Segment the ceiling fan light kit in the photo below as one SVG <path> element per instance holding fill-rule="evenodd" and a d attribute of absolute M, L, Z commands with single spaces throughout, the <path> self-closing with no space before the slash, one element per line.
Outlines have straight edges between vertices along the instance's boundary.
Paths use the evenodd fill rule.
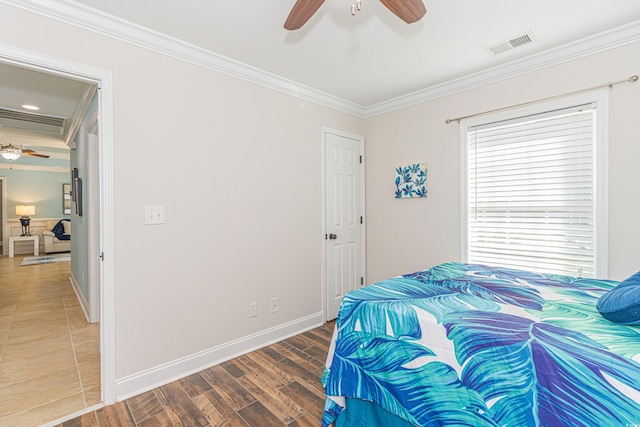
<path fill-rule="evenodd" d="M 49 155 L 41 154 L 29 149 L 24 149 L 20 146 L 15 146 L 11 144 L 6 145 L 2 145 L 0 149 L 0 154 L 4 159 L 12 161 L 16 160 L 22 156 L 27 156 L 45 158 L 49 158 Z"/>
<path fill-rule="evenodd" d="M 16 160 L 21 157 L 22 153 L 22 150 L 18 147 L 10 144 L 6 146 L 2 146 L 2 148 L 0 148 L 0 154 L 4 159 L 9 160 L 11 161 Z"/>
<path fill-rule="evenodd" d="M 380 0 L 385 7 L 406 23 L 413 23 L 419 21 L 427 12 L 422 0 Z M 315 13 L 324 2 L 324 0 L 297 0 L 290 12 L 283 27 L 288 30 L 296 30 L 302 27 Z M 362 8 L 361 0 L 355 0 L 351 6 L 351 14 L 354 15 Z"/>
<path fill-rule="evenodd" d="M 362 4 L 361 0 L 357 0 L 356 2 L 352 4 L 351 9 L 351 14 L 355 16 L 356 12 L 361 10 L 362 6 Z"/>

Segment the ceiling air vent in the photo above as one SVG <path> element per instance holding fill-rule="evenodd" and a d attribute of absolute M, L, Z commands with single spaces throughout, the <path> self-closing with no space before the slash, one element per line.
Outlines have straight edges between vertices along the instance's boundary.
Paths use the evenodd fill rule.
<path fill-rule="evenodd" d="M 51 116 L 44 115 L 0 108 L 0 127 L 18 129 L 54 135 L 62 136 L 67 124 L 67 118 L 63 117 Z"/>
<path fill-rule="evenodd" d="M 491 54 L 494 55 L 511 50 L 524 45 L 529 44 L 537 40 L 537 39 L 531 30 L 525 33 L 487 47 L 484 49 Z"/>

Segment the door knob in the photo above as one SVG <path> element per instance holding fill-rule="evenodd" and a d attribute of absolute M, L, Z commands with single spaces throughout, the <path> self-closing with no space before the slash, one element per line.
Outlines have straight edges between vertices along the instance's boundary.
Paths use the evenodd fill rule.
<path fill-rule="evenodd" d="M 329 240 L 330 239 L 332 240 L 337 239 L 337 235 L 333 234 L 330 234 L 329 236 Z"/>

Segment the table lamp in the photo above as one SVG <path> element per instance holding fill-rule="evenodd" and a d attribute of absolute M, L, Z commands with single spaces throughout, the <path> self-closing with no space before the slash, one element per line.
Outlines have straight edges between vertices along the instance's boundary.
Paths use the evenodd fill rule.
<path fill-rule="evenodd" d="M 16 205 L 16 215 L 21 215 L 20 220 L 22 227 L 22 236 L 30 236 L 29 223 L 30 225 L 30 219 L 29 215 L 35 215 L 36 210 L 34 205 Z"/>

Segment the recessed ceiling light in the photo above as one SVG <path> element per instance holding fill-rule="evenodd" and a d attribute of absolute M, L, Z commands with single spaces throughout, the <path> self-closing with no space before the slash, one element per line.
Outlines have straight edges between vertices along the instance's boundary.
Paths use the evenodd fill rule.
<path fill-rule="evenodd" d="M 22 107 L 23 108 L 29 110 L 31 110 L 36 111 L 40 109 L 39 107 L 32 105 L 27 104 L 23 104 Z"/>

